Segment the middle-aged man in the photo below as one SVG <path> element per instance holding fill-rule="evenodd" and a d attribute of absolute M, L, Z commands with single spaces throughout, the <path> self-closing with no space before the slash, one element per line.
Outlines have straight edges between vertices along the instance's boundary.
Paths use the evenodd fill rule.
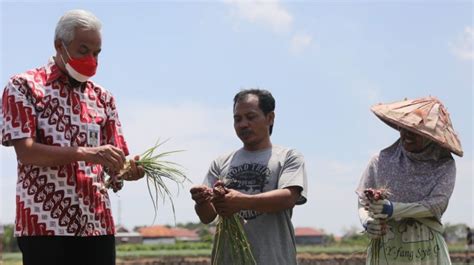
<path fill-rule="evenodd" d="M 274 122 L 275 101 L 271 93 L 265 90 L 251 89 L 239 92 L 234 98 L 234 128 L 237 135 L 243 143 L 243 148 L 222 156 L 213 161 L 203 185 L 193 186 L 190 191 L 195 202 L 195 209 L 201 221 L 206 224 L 211 222 L 219 215 L 226 217 L 238 212 L 245 221 L 243 225 L 256 261 L 260 265 L 288 265 L 297 264 L 294 230 L 291 220 L 293 207 L 297 204 L 302 204 L 306 202 L 307 186 L 307 180 L 303 156 L 294 150 L 272 144 L 270 138 Z M 225 183 L 227 192 L 223 197 L 211 199 L 212 187 L 219 179 Z M 232 260 L 230 251 L 225 251 L 223 264 L 235 264 Z M 229 243 L 223 242 L 224 246 Z"/>
<path fill-rule="evenodd" d="M 3 116 L 2 145 L 15 147 L 18 163 L 18 177 L 16 191 L 16 208 L 15 235 L 23 255 L 23 264 L 28 265 L 77 264 L 86 265 L 97 264 L 104 265 L 115 264 L 115 250 L 114 225 L 109 197 L 104 186 L 104 174 L 106 173 L 116 179 L 117 173 L 124 165 L 128 151 L 122 132 L 113 96 L 107 91 L 88 79 L 96 73 L 98 57 L 101 50 L 101 23 L 92 13 L 81 10 L 73 10 L 65 13 L 60 19 L 55 30 L 54 46 L 57 52 L 47 65 L 13 76 L 4 89 L 2 104 Z M 132 162 L 133 168 L 126 179 L 136 180 L 144 176 L 143 169 Z M 114 189 L 120 189 L 121 185 L 115 185 Z"/>

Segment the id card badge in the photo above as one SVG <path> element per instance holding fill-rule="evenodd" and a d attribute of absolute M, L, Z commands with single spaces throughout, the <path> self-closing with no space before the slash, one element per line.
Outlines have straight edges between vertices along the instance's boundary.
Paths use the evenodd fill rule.
<path fill-rule="evenodd" d="M 87 127 L 88 145 L 91 147 L 98 147 L 100 143 L 100 125 L 96 124 L 88 124 Z"/>

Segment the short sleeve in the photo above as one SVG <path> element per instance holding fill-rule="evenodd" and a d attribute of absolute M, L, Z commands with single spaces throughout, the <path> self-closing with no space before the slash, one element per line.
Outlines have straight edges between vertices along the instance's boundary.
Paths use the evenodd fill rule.
<path fill-rule="evenodd" d="M 102 133 L 101 141 L 101 145 L 109 144 L 121 149 L 127 157 L 129 153 L 128 147 L 122 132 L 122 129 L 118 114 L 118 112 L 115 104 L 115 100 L 113 96 L 109 94 L 109 98 L 106 102 L 105 110 L 107 117 L 105 124 L 101 129 Z"/>
<path fill-rule="evenodd" d="M 14 77 L 9 81 L 4 90 L 2 98 L 2 112 L 3 116 L 2 125 L 2 144 L 5 146 L 11 146 L 11 141 L 17 139 L 32 138 L 36 137 L 36 127 L 37 123 L 36 114 L 30 89 L 28 88 L 26 80 L 20 77 Z"/>
<path fill-rule="evenodd" d="M 221 175 L 221 170 L 222 170 L 220 166 L 218 160 L 214 160 L 211 164 L 209 168 L 208 172 L 202 184 L 212 188 L 215 183 L 219 180 L 219 176 Z"/>
<path fill-rule="evenodd" d="M 300 198 L 298 198 L 296 204 L 300 205 L 306 203 L 307 199 L 307 176 L 304 159 L 303 155 L 298 152 L 294 150 L 290 150 L 287 154 L 278 183 L 278 188 L 282 189 L 287 187 L 296 186 L 302 189 Z"/>

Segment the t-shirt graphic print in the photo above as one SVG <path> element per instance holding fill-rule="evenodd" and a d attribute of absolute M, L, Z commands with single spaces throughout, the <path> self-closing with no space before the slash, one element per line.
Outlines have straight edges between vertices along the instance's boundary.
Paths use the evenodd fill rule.
<path fill-rule="evenodd" d="M 256 163 L 245 163 L 240 165 L 231 167 L 223 181 L 224 181 L 226 187 L 230 189 L 234 189 L 247 194 L 255 194 L 262 193 L 266 184 L 268 184 L 269 179 L 271 175 L 271 170 L 265 165 L 260 164 Z M 260 213 L 256 211 L 252 210 L 243 210 L 239 213 L 242 218 L 248 220 L 256 218 Z"/>

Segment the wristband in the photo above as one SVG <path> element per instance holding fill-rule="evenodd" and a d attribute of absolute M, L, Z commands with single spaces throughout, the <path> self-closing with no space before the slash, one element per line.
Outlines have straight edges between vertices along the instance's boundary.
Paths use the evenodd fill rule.
<path fill-rule="evenodd" d="M 381 213 L 383 214 L 387 214 L 388 217 L 391 217 L 393 213 L 393 203 L 391 201 L 387 200 L 389 203 L 390 204 L 385 204 L 384 202 L 383 207 L 383 208 Z"/>

